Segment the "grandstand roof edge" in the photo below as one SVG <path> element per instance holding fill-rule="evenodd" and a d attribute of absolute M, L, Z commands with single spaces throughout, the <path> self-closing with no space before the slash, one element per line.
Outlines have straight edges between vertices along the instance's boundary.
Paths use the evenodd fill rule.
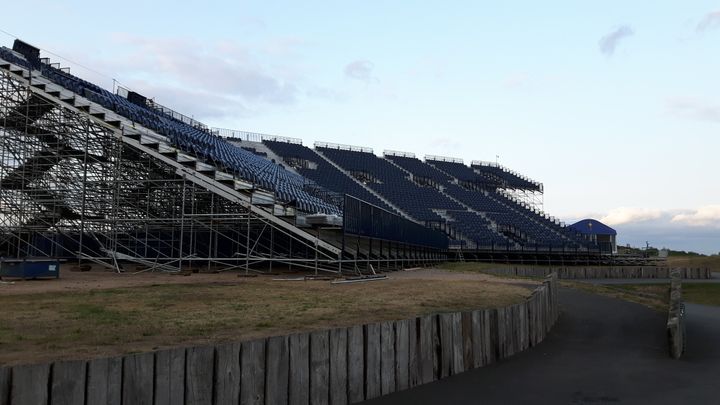
<path fill-rule="evenodd" d="M 446 162 L 459 163 L 464 165 L 464 160 L 461 158 L 448 157 L 444 156 L 432 155 L 425 155 L 425 160 L 439 161 Z"/>
<path fill-rule="evenodd" d="M 333 143 L 321 141 L 317 141 L 313 143 L 315 148 L 323 148 L 332 149 L 347 150 L 357 152 L 361 152 L 375 154 L 372 148 L 350 145 Z"/>
<path fill-rule="evenodd" d="M 383 152 L 383 156 L 394 156 L 412 158 L 416 158 L 416 157 L 415 153 L 392 150 L 384 150 Z"/>

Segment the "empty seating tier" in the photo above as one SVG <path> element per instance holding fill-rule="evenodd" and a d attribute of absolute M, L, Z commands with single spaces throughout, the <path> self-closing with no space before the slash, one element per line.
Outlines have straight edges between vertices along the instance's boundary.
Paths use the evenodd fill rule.
<path fill-rule="evenodd" d="M 462 206 L 448 198 L 435 188 L 430 186 L 421 186 L 411 181 L 408 174 L 388 161 L 378 157 L 372 153 L 360 151 L 320 147 L 318 151 L 344 169 L 348 173 L 365 182 L 366 186 L 371 188 L 416 220 L 427 222 L 444 222 L 443 218 L 433 210 L 464 210 Z"/>
<path fill-rule="evenodd" d="M 6 48 L 0 48 L 0 56 L 10 62 L 28 69 L 39 71 L 46 79 L 62 87 L 157 133 L 164 136 L 176 147 L 241 178 L 253 183 L 264 189 L 275 192 L 278 199 L 289 203 L 293 203 L 302 211 L 313 213 L 341 214 L 341 208 L 306 191 L 307 180 L 300 176 L 285 170 L 280 166 L 241 148 L 233 145 L 204 128 L 195 127 L 165 112 L 167 110 L 153 108 L 152 103 L 141 105 L 52 66 L 39 60 L 29 60 Z"/>

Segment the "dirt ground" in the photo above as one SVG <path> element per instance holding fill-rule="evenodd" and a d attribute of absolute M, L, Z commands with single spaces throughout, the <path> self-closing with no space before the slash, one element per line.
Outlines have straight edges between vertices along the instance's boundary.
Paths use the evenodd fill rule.
<path fill-rule="evenodd" d="M 432 313 L 494 307 L 519 302 L 530 294 L 534 280 L 504 279 L 479 273 L 421 269 L 389 273 L 389 280 L 349 284 L 333 284 L 329 281 L 275 281 L 274 278 L 293 277 L 298 275 L 267 276 L 244 278 L 233 272 L 214 274 L 196 273 L 186 276 L 159 273 L 119 274 L 107 271 L 74 272 L 63 271 L 59 280 L 29 280 L 0 285 L 0 364 L 32 363 L 60 359 L 78 359 L 116 355 L 170 347 L 245 340 L 260 337 L 417 316 Z"/>

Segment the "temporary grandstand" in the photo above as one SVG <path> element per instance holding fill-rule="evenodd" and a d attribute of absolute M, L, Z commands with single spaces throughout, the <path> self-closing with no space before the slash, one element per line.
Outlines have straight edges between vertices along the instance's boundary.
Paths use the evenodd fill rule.
<path fill-rule="evenodd" d="M 112 92 L 71 74 L 69 70 L 41 56 L 39 49 L 16 39 L 12 49 L 0 47 L 0 256 L 8 258 L 45 257 L 92 261 L 118 270 L 123 262 L 134 262 L 160 271 L 177 271 L 185 266 L 254 271 L 272 269 L 272 265 L 342 272 L 412 265 L 454 258 L 470 258 L 497 260 L 601 261 L 598 246 L 539 209 L 544 185 L 499 165 L 474 161 L 469 167 L 462 160 L 433 156 L 421 160 L 410 153 L 387 151 L 378 157 L 371 149 L 318 142 L 311 149 L 297 139 L 212 128 L 121 86 Z"/>

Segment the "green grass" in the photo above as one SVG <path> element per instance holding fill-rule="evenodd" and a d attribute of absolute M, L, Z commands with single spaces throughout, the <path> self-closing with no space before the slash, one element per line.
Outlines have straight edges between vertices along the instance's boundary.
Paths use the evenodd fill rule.
<path fill-rule="evenodd" d="M 707 305 L 720 306 L 720 284 L 703 284 L 699 283 L 693 284 L 685 283 L 683 286 L 683 296 L 686 302 Z"/>

